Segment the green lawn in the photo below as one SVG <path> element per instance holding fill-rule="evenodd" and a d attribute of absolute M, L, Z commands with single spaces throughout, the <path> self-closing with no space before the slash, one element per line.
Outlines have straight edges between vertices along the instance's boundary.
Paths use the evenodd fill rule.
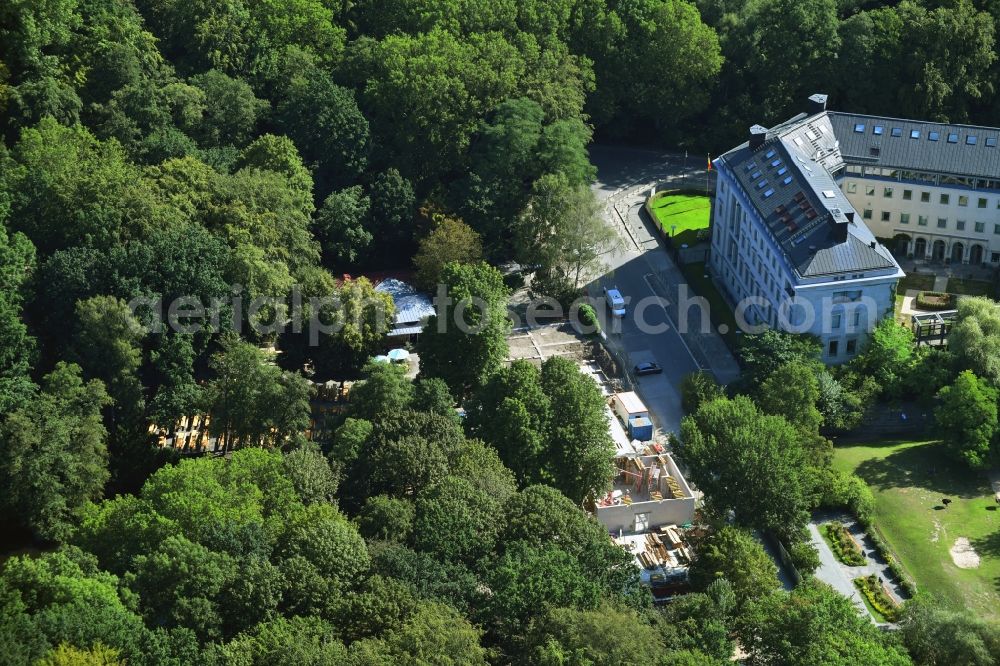
<path fill-rule="evenodd" d="M 692 194 L 672 194 L 655 199 L 651 202 L 650 207 L 658 223 L 676 248 L 684 244 L 693 245 L 698 242 L 698 231 L 709 228 L 711 200 L 708 196 Z"/>
<path fill-rule="evenodd" d="M 987 281 L 976 280 L 957 278 L 949 278 L 946 290 L 950 293 L 972 296 L 982 296 L 993 297 L 994 292 L 992 284 Z"/>
<path fill-rule="evenodd" d="M 900 295 L 905 295 L 906 291 L 912 289 L 918 291 L 929 291 L 933 289 L 935 279 L 935 275 L 926 274 L 910 273 L 900 280 L 897 290 Z"/>
<path fill-rule="evenodd" d="M 943 603 L 955 609 L 969 609 L 995 620 L 1000 619 L 1000 515 L 985 477 L 949 460 L 936 442 L 891 441 L 867 445 L 837 446 L 833 464 L 844 471 L 856 473 L 868 482 L 876 497 L 876 524 L 913 578 L 919 590 L 929 592 Z M 961 569 L 953 563 L 949 550 L 960 536 L 968 538 L 982 560 L 977 569 Z M 939 508 L 944 497 L 954 500 L 947 509 Z"/>

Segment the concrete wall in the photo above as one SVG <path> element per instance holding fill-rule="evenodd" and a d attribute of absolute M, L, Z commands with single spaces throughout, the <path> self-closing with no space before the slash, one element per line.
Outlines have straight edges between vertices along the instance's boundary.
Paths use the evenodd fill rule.
<path fill-rule="evenodd" d="M 694 521 L 695 498 L 688 498 L 645 502 L 599 508 L 596 513 L 597 519 L 613 534 L 634 532 L 636 514 L 649 513 L 649 527 L 654 528 L 668 524 L 679 525 Z"/>
<path fill-rule="evenodd" d="M 883 317 L 891 314 L 894 307 L 894 297 L 897 280 L 896 276 L 825 284 L 821 286 L 800 286 L 795 289 L 798 300 L 808 302 L 816 316 L 808 332 L 819 337 L 823 345 L 823 359 L 826 363 L 835 364 L 846 362 L 862 351 L 862 347 L 872 329 Z M 846 302 L 838 294 L 860 290 L 864 297 L 862 301 Z"/>
<path fill-rule="evenodd" d="M 668 474 L 677 481 L 685 497 L 681 499 L 666 499 L 659 501 L 636 502 L 630 505 L 621 505 L 597 508 L 596 518 L 605 525 L 610 532 L 619 533 L 634 532 L 636 514 L 649 513 L 649 526 L 655 529 L 662 525 L 671 524 L 680 525 L 694 521 L 695 501 L 691 488 L 681 473 L 672 456 L 666 454 Z"/>

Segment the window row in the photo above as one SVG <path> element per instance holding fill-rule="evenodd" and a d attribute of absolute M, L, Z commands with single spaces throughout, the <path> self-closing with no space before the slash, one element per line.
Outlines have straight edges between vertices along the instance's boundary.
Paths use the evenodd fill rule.
<path fill-rule="evenodd" d="M 885 186 L 881 188 L 881 198 L 890 199 L 894 198 L 896 188 Z M 939 193 L 937 203 L 941 205 L 952 205 L 951 193 Z M 957 195 L 956 202 L 959 207 L 969 207 L 970 197 L 966 195 Z M 921 203 L 932 203 L 932 193 L 927 191 L 919 191 L 919 199 Z M 878 187 L 871 185 L 864 185 L 864 192 L 865 196 L 873 197 L 877 195 Z M 985 209 L 989 207 L 989 199 L 985 197 L 976 197 L 976 208 Z M 901 195 L 902 200 L 908 201 L 913 200 L 913 189 L 903 189 Z M 850 181 L 847 185 L 847 194 L 856 194 L 858 190 L 858 184 Z M 1000 198 L 995 206 L 1000 210 Z"/>
<path fill-rule="evenodd" d="M 936 228 L 941 229 L 949 229 L 949 222 L 948 218 L 936 218 Z M 954 231 L 966 231 L 968 226 L 966 220 L 955 220 Z M 911 213 L 899 213 L 899 224 L 907 225 L 911 223 Z M 985 233 L 986 223 L 978 221 L 974 222 L 973 229 L 976 233 Z M 917 226 L 929 226 L 929 216 L 917 215 Z M 883 222 L 892 222 L 892 214 L 888 211 L 882 211 L 879 219 Z M 863 214 L 864 219 L 869 220 L 873 219 L 873 211 L 870 209 L 864 209 Z M 993 224 L 993 234 L 1000 235 L 1000 224 Z"/>
<path fill-rule="evenodd" d="M 944 134 L 946 142 L 952 144 L 958 144 L 961 140 L 960 134 L 956 132 L 948 132 Z M 942 138 L 942 132 L 935 130 L 929 130 L 926 135 L 928 141 L 937 142 Z M 971 146 L 977 145 L 979 141 L 979 135 L 971 134 L 965 134 L 964 143 Z M 984 146 L 989 147 L 998 147 L 998 138 L 994 136 L 985 137 Z M 876 136 L 883 136 L 885 132 L 885 125 L 875 124 L 872 129 L 872 134 Z M 890 137 L 899 138 L 905 134 L 902 127 L 891 127 L 890 132 Z M 922 135 L 921 129 L 910 129 L 907 134 L 912 139 L 920 139 Z M 866 132 L 866 123 L 855 123 L 854 132 L 861 134 Z"/>

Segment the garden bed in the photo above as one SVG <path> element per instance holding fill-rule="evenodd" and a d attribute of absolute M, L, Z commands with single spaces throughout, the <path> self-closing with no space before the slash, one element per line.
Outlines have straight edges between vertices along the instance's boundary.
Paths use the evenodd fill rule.
<path fill-rule="evenodd" d="M 955 309 L 957 298 L 954 294 L 928 291 L 921 291 L 917 296 L 915 300 L 915 305 L 917 310 L 939 311 Z"/>
<path fill-rule="evenodd" d="M 822 525 L 820 530 L 824 538 L 839 561 L 848 566 L 864 566 L 866 562 L 862 549 L 847 529 L 842 523 L 834 521 Z"/>
<path fill-rule="evenodd" d="M 886 590 L 883 582 L 877 575 L 873 574 L 868 576 L 854 579 L 854 584 L 862 594 L 865 599 L 870 610 L 874 611 L 877 620 L 881 618 L 888 622 L 898 622 L 901 612 L 901 607 Z"/>

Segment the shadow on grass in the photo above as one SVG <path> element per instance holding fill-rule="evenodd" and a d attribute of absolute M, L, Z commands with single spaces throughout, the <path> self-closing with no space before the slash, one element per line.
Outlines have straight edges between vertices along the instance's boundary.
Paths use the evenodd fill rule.
<path fill-rule="evenodd" d="M 987 556 L 996 558 L 1000 558 L 1000 529 L 985 536 L 972 540 L 972 544 L 976 551 L 981 556 Z"/>
<path fill-rule="evenodd" d="M 987 557 L 1000 558 L 1000 529 L 982 537 L 970 541 L 976 552 L 982 557 Z M 994 581 L 994 586 L 999 593 L 1000 591 L 1000 575 Z"/>
<path fill-rule="evenodd" d="M 968 499 L 981 496 L 984 492 L 982 477 L 949 458 L 940 443 L 932 443 L 902 449 L 883 458 L 868 459 L 857 466 L 856 473 L 870 485 L 880 490 L 903 487 L 920 487 L 947 496 Z"/>
<path fill-rule="evenodd" d="M 835 448 L 850 448 L 858 446 L 875 450 L 896 448 L 902 445 L 912 444 L 914 448 L 921 448 L 928 445 L 938 444 L 936 440 L 928 439 L 927 444 L 915 443 L 913 439 L 897 438 L 879 439 L 881 440 L 873 441 L 866 439 L 846 439 L 840 437 L 835 440 Z M 899 408 L 894 406 L 888 407 L 887 408 L 897 412 Z"/>

